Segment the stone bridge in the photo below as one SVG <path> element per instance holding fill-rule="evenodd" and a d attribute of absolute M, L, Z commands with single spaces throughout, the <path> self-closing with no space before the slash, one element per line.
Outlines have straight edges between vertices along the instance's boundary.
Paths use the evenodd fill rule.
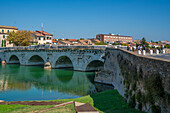
<path fill-rule="evenodd" d="M 104 53 L 104 50 L 102 49 L 60 49 L 54 50 L 44 49 L 40 50 L 36 49 L 38 50 L 5 50 L 1 52 L 0 53 L 0 61 L 1 61 L 5 60 L 7 64 L 18 64 L 28 66 L 42 65 L 42 67 L 45 63 L 49 62 L 52 68 L 64 68 L 71 67 L 75 70 L 82 71 L 88 71 L 97 70 L 103 67 L 104 61 L 102 58 Z"/>

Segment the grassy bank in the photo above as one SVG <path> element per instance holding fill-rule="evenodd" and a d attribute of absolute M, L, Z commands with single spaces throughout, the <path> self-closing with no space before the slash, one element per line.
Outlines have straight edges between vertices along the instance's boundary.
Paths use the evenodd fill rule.
<path fill-rule="evenodd" d="M 129 107 L 125 101 L 117 91 L 118 90 L 109 90 L 107 91 L 106 91 L 98 93 L 92 95 L 88 95 L 80 98 L 73 99 L 69 99 L 53 100 L 54 101 L 64 101 L 62 102 L 75 101 L 85 103 L 89 103 L 102 113 L 144 113 Z M 11 112 L 12 113 L 33 113 L 33 112 L 48 108 L 54 106 L 54 105 L 41 106 L 37 106 L 19 105 L 0 105 L 0 113 L 7 113 Z M 50 113 L 54 112 L 61 113 L 75 113 L 74 106 L 72 105 L 68 105 L 60 108 L 55 109 L 50 111 L 44 112 L 42 113 Z"/>

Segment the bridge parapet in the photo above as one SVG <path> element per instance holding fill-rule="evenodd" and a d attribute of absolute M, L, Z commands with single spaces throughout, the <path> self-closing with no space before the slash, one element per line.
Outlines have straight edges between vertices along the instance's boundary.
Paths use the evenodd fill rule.
<path fill-rule="evenodd" d="M 28 46 L 14 47 L 1 47 L 0 50 L 35 50 L 44 49 L 51 50 L 66 49 L 96 49 L 94 50 L 99 49 L 105 50 L 107 46 L 108 45 L 102 45 L 94 46 L 90 45 L 86 46 L 56 46 L 42 45 L 38 45 L 34 46 Z"/>

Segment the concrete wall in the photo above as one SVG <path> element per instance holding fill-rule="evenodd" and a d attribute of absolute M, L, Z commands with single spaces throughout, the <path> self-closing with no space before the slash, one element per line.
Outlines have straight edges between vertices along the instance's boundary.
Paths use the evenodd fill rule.
<path fill-rule="evenodd" d="M 166 60 L 162 59 L 138 55 L 135 54 L 125 50 L 107 48 L 105 52 L 105 57 L 104 70 L 103 70 L 96 75 L 95 80 L 97 82 L 105 83 L 114 85 L 114 86 L 125 99 L 126 97 L 126 99 L 130 106 L 134 107 L 141 110 L 148 112 L 153 112 L 156 110 L 157 113 L 161 111 L 163 112 L 161 113 L 166 113 L 170 112 L 170 102 L 169 98 L 170 92 L 170 60 Z"/>

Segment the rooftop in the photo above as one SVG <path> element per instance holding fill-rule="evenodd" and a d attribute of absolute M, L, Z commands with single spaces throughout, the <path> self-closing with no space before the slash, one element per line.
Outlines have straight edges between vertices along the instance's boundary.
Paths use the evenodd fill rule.
<path fill-rule="evenodd" d="M 117 35 L 113 34 L 97 34 L 100 35 L 110 36 L 114 36 L 125 37 L 133 37 L 131 36 L 125 36 L 118 34 Z"/>
<path fill-rule="evenodd" d="M 8 26 L 0 25 L 0 28 L 9 29 L 13 29 L 18 30 L 18 28 L 14 26 Z"/>
<path fill-rule="evenodd" d="M 37 36 L 45 36 L 46 35 L 53 36 L 53 35 L 44 31 L 32 31 L 33 34 Z"/>

